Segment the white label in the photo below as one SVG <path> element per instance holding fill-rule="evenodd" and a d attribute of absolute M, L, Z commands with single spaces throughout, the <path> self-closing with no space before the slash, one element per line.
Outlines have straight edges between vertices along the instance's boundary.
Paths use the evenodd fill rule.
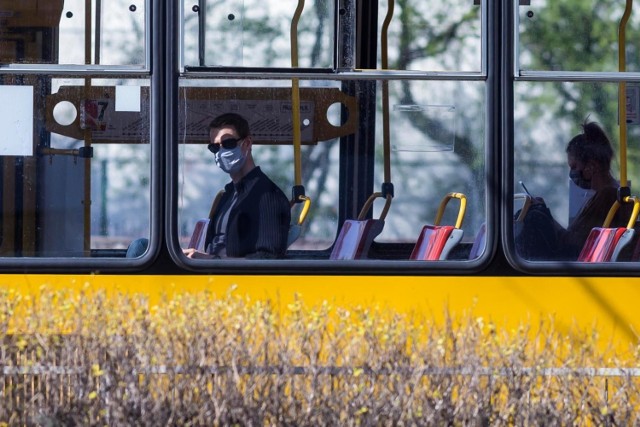
<path fill-rule="evenodd" d="M 0 86 L 0 130 L 0 155 L 5 156 L 33 156 L 33 122 L 34 118 L 33 109 L 33 86 Z"/>
<path fill-rule="evenodd" d="M 141 91 L 139 86 L 121 86 L 119 85 L 115 87 L 115 111 L 141 112 Z"/>

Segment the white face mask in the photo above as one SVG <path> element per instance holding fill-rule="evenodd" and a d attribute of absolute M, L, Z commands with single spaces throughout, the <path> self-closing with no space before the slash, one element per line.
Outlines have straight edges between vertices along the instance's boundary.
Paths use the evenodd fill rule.
<path fill-rule="evenodd" d="M 239 171 L 243 166 L 246 160 L 246 156 L 242 152 L 241 146 L 239 143 L 235 148 L 229 149 L 221 148 L 214 156 L 216 165 L 225 172 L 229 174 L 233 174 Z"/>

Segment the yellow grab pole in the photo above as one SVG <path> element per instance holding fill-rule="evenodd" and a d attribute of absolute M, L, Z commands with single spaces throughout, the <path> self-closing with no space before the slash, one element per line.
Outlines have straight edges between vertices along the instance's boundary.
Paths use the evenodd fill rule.
<path fill-rule="evenodd" d="M 383 139 L 384 161 L 384 183 L 391 183 L 390 158 L 390 136 L 389 113 L 389 99 L 388 80 L 383 80 L 382 85 L 382 101 L 383 123 Z M 394 0 L 388 0 L 388 10 L 381 29 L 381 63 L 383 71 L 388 69 L 388 30 L 394 11 Z"/>
<path fill-rule="evenodd" d="M 301 140 L 300 117 L 300 105 L 299 82 L 299 78 L 292 78 L 292 121 L 293 133 L 295 180 L 295 185 L 298 186 L 302 184 L 301 169 Z M 291 64 L 292 68 L 298 67 L 298 47 L 297 32 L 299 19 L 304 8 L 304 0 L 298 0 L 298 5 L 295 11 L 291 26 Z"/>
<path fill-rule="evenodd" d="M 90 256 L 91 236 L 91 160 L 88 156 L 83 159 L 84 165 L 84 179 L 83 204 L 83 251 L 86 256 Z M 85 64 L 91 65 L 92 40 L 92 0 L 85 0 Z M 92 144 L 92 131 L 88 125 L 84 130 L 84 145 L 88 150 Z M 84 103 L 90 98 L 91 78 L 87 77 L 84 80 Z"/>
<path fill-rule="evenodd" d="M 619 108 L 620 147 L 620 187 L 628 187 L 627 176 L 627 124 L 626 119 L 627 113 L 626 98 L 626 82 L 622 81 L 619 85 L 619 94 L 618 98 Z M 618 49 L 619 71 L 622 72 L 626 71 L 626 53 L 625 49 L 626 41 L 626 25 L 630 16 L 632 8 L 633 0 L 626 0 L 626 6 L 619 25 L 618 36 Z"/>

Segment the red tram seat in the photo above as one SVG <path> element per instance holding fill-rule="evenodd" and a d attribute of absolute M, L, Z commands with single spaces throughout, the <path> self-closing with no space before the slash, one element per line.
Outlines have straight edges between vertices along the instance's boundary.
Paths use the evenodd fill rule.
<path fill-rule="evenodd" d="M 410 256 L 409 260 L 422 260 L 426 261 L 441 260 L 446 260 L 449 253 L 462 239 L 464 233 L 461 228 L 466 210 L 466 196 L 461 193 L 452 192 L 447 194 L 440 203 L 434 224 L 423 226 L 422 230 Z M 449 225 L 441 226 L 440 223 L 446 207 L 449 201 L 454 198 L 459 200 L 460 204 L 455 226 Z"/>
<path fill-rule="evenodd" d="M 463 234 L 463 230 L 450 225 L 444 226 L 425 225 L 423 228 L 411 254 L 410 260 L 445 260 L 452 248 L 456 246 L 461 241 Z"/>
<path fill-rule="evenodd" d="M 212 204 L 209 213 L 209 217 L 198 220 L 195 225 L 187 248 L 197 250 L 203 252 L 205 251 L 205 243 L 208 226 L 216 211 L 221 199 L 224 194 L 224 189 L 218 191 L 212 202 Z"/>
<path fill-rule="evenodd" d="M 330 256 L 330 260 L 346 260 L 365 259 L 372 242 L 381 232 L 384 226 L 384 221 L 379 219 L 368 219 L 366 220 L 346 220 L 343 225 L 337 238 Z"/>
<path fill-rule="evenodd" d="M 210 220 L 211 219 L 201 219 L 196 222 L 190 241 L 187 247 L 191 249 L 195 249 L 199 251 L 204 252 L 205 248 L 204 248 L 207 230 Z"/>
<path fill-rule="evenodd" d="M 604 223 L 603 227 L 597 227 L 592 229 L 582 250 L 577 261 L 588 262 L 603 262 L 616 261 L 623 248 L 633 239 L 635 232 L 634 228 L 640 211 L 640 199 L 634 196 L 626 196 L 623 203 L 633 203 L 633 209 L 627 227 L 609 227 L 613 217 L 621 205 L 619 201 L 615 202 L 610 210 Z"/>
<path fill-rule="evenodd" d="M 595 227 L 591 231 L 583 248 L 579 256 L 578 261 L 585 262 L 603 262 L 616 261 L 620 252 L 629 242 L 633 237 L 634 233 L 634 229 L 628 229 L 623 227 L 613 228 Z"/>

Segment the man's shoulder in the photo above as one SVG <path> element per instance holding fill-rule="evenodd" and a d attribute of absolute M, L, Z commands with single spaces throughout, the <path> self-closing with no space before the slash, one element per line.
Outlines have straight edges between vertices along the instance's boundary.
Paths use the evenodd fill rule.
<path fill-rule="evenodd" d="M 262 171 L 257 165 L 246 177 L 249 178 L 247 183 L 250 187 L 249 191 L 253 191 L 262 193 L 266 192 L 270 192 L 275 193 L 287 200 L 285 195 L 281 188 L 271 180 L 271 178 Z"/>

